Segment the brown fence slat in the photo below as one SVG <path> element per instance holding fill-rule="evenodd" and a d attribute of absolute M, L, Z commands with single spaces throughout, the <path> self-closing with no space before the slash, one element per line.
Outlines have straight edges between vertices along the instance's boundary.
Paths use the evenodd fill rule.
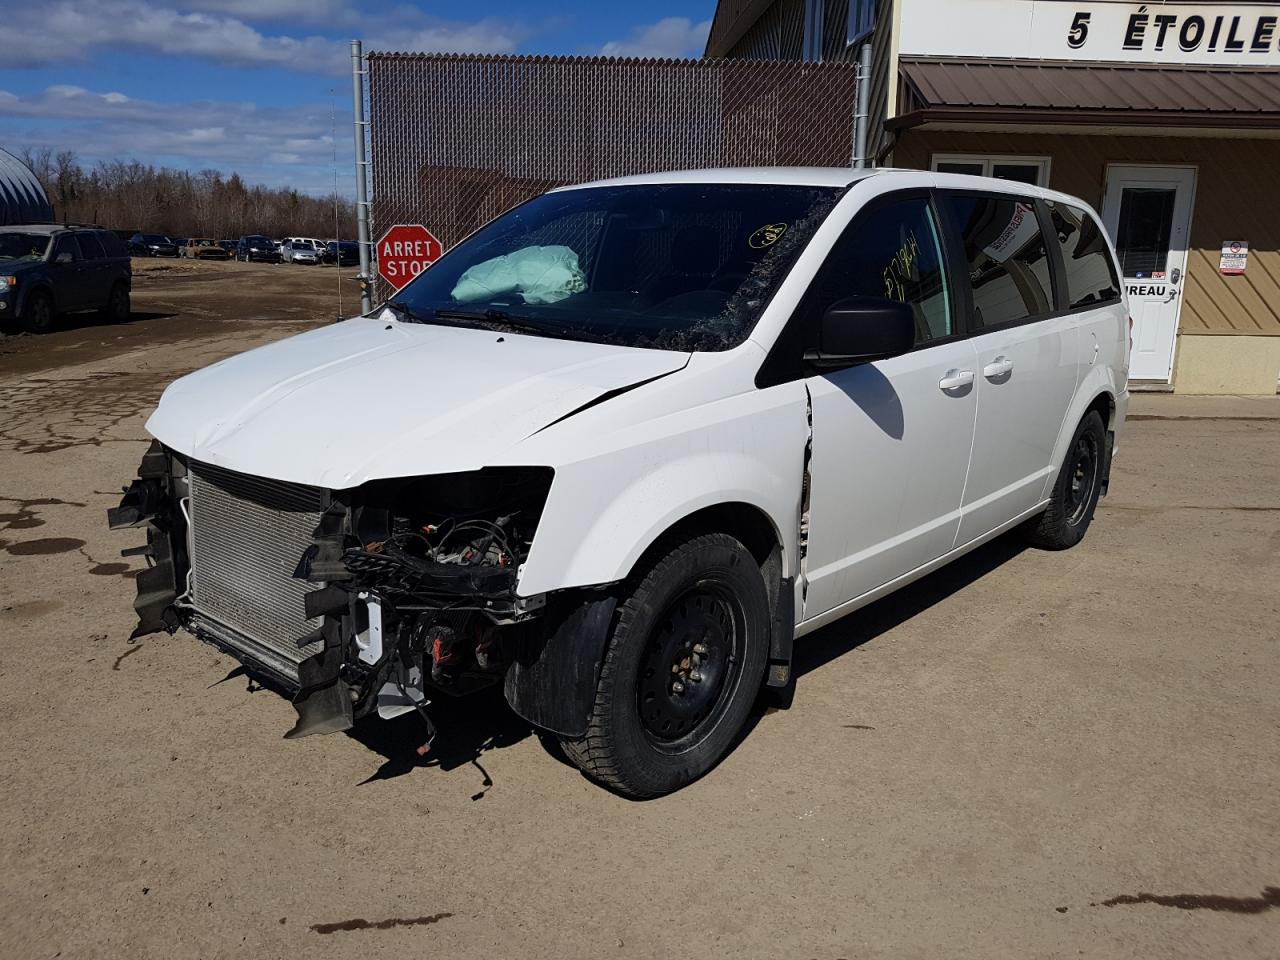
<path fill-rule="evenodd" d="M 852 64 L 721 60 L 664 60 L 613 58 L 373 53 L 368 58 L 373 238 L 395 223 L 421 223 L 431 228 L 446 248 L 509 207 L 552 187 L 610 177 L 674 169 L 758 165 L 849 166 L 852 151 L 856 72 Z"/>

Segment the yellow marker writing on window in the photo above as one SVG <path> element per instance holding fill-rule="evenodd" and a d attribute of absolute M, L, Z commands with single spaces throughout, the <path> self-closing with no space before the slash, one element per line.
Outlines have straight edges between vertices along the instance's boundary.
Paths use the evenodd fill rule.
<path fill-rule="evenodd" d="M 778 241 L 786 231 L 789 226 L 785 223 L 775 223 L 762 226 L 751 234 L 748 242 L 750 247 L 754 249 L 762 249 L 772 245 Z"/>

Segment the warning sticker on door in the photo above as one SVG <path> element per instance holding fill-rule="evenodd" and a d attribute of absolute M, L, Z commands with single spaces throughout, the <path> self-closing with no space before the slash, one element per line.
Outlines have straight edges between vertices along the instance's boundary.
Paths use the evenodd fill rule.
<path fill-rule="evenodd" d="M 1227 275 L 1241 275 L 1245 273 L 1248 259 L 1248 241 L 1223 241 L 1220 263 L 1220 273 Z"/>

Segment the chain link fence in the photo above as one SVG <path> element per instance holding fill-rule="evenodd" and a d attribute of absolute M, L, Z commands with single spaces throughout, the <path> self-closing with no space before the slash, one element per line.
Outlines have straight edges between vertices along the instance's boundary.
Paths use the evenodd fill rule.
<path fill-rule="evenodd" d="M 852 157 L 856 70 L 851 64 L 722 60 L 691 60 L 374 53 L 368 55 L 369 137 L 372 180 L 372 238 L 396 223 L 422 223 L 447 247 L 512 206 L 556 186 L 617 176 L 673 169 L 781 165 L 850 166 Z M 379 280 L 376 300 L 392 292 Z"/>

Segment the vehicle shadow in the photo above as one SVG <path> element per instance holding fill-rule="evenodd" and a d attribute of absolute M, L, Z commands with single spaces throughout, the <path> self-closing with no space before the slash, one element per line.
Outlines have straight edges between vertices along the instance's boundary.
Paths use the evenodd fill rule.
<path fill-rule="evenodd" d="M 127 319 L 117 322 L 94 311 L 83 312 L 63 313 L 57 314 L 54 327 L 51 333 L 57 333 L 98 328 L 117 328 L 143 322 L 168 319 L 177 315 L 173 312 L 133 311 Z M 0 328 L 0 333 L 15 335 L 24 333 L 18 321 L 9 321 Z"/>
<path fill-rule="evenodd" d="M 904 623 L 974 583 L 1028 549 L 1015 532 L 999 537 L 931 574 L 797 641 L 794 649 L 792 666 L 793 676 L 798 679 Z"/>
<path fill-rule="evenodd" d="M 416 712 L 389 721 L 367 718 L 346 734 L 386 759 L 362 784 L 399 777 L 420 768 L 437 767 L 446 771 L 470 764 L 478 770 L 480 790 L 471 797 L 480 800 L 493 782 L 481 761 L 484 753 L 516 744 L 533 734 L 538 736 L 547 755 L 570 767 L 553 734 L 542 735 L 507 706 L 500 687 L 494 687 L 465 697 L 437 699 L 428 709 L 438 731 L 429 753 L 421 758 L 416 752 L 427 736 L 424 724 Z M 793 675 L 797 680 L 906 622 L 981 579 L 1027 549 L 1016 535 L 1004 535 L 924 578 L 798 641 L 793 655 Z M 726 756 L 736 750 L 778 701 L 767 694 L 761 698 Z"/>
<path fill-rule="evenodd" d="M 422 719 L 415 711 L 386 722 L 373 716 L 362 720 L 346 734 L 385 759 L 360 785 L 403 776 L 417 769 L 435 767 L 448 771 L 467 765 L 475 767 L 480 777 L 478 783 L 481 789 L 471 799 L 480 799 L 493 781 L 480 760 L 485 753 L 514 745 L 533 734 L 533 727 L 509 709 L 499 685 L 462 697 L 444 697 L 434 700 L 427 709 L 438 732 L 426 756 L 419 756 L 416 750 L 426 742 L 428 734 Z"/>

